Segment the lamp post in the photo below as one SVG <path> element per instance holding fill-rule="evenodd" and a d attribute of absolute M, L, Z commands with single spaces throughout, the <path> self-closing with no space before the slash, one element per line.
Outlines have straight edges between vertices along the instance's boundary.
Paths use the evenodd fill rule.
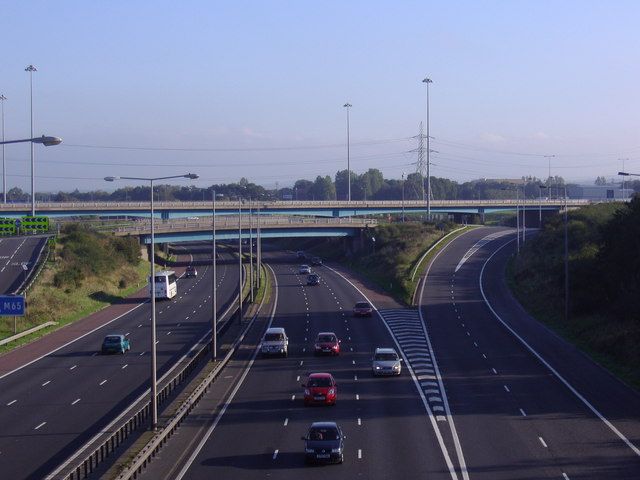
<path fill-rule="evenodd" d="M 516 235 L 517 243 L 517 254 L 519 254 L 520 250 L 520 234 L 519 201 L 519 189 L 517 185 L 515 186 L 516 196 L 516 225 L 517 237 Z M 501 190 L 512 190 L 509 188 L 501 188 Z"/>
<path fill-rule="evenodd" d="M 352 105 L 348 102 L 343 105 L 346 109 L 347 114 L 346 115 L 347 139 L 347 163 L 348 191 L 348 195 L 347 199 L 349 203 L 351 200 L 351 188 L 350 165 L 350 121 L 349 112 Z"/>
<path fill-rule="evenodd" d="M 0 94 L 1 118 L 1 124 L 2 148 L 2 163 L 3 185 L 3 203 L 7 204 L 6 181 L 6 175 L 5 154 L 5 150 L 4 143 L 5 139 L 4 118 L 4 101 L 8 99 L 4 95 Z"/>
<path fill-rule="evenodd" d="M 216 247 L 216 194 L 215 190 L 212 190 L 212 273 L 213 277 L 212 284 L 212 343 L 211 347 L 212 357 L 212 361 L 215 361 L 217 357 L 217 271 L 216 258 L 217 254 Z"/>
<path fill-rule="evenodd" d="M 33 143 L 43 144 L 45 146 L 54 146 L 62 143 L 62 139 L 58 137 L 41 135 L 41 137 L 34 137 L 26 139 L 12 140 L 8 141 L 4 140 L 4 128 L 2 133 L 3 139 L 0 143 L 3 147 L 3 172 L 4 200 L 6 204 L 6 177 L 4 167 L 4 145 L 9 144 L 31 142 L 32 161 L 31 159 L 32 167 L 31 180 L 32 188 L 32 192 L 34 188 L 33 163 Z M 31 214 L 35 217 L 35 195 L 32 193 L 32 209 Z M 4 121 L 1 123 L 4 125 Z"/>
<path fill-rule="evenodd" d="M 568 321 L 569 311 L 569 282 L 568 253 L 568 219 L 567 190 L 565 184 L 564 189 L 564 256 L 565 290 L 565 303 L 564 310 L 565 322 Z"/>
<path fill-rule="evenodd" d="M 198 174 L 189 173 L 187 174 L 152 178 L 138 177 L 119 177 L 109 176 L 104 178 L 105 181 L 112 182 L 118 180 L 137 180 L 150 182 L 150 192 L 151 196 L 150 205 L 151 233 L 150 264 L 150 290 L 151 312 L 151 388 L 150 396 L 151 416 L 151 430 L 155 431 L 157 427 L 158 410 L 157 409 L 157 378 L 156 374 L 157 366 L 156 343 L 156 312 L 155 289 L 155 256 L 154 243 L 155 239 L 154 234 L 154 181 L 181 178 L 198 179 Z"/>
<path fill-rule="evenodd" d="M 545 185 L 540 184 L 539 187 L 539 228 L 541 228 L 542 224 L 542 190 L 545 189 L 549 188 Z"/>
<path fill-rule="evenodd" d="M 622 177 L 622 194 L 623 202 L 625 198 L 626 200 L 625 187 L 625 177 L 628 176 L 640 176 L 640 174 L 634 174 L 623 171 L 619 172 L 618 171 L 618 175 Z M 629 160 L 623 158 L 618 160 L 622 160 L 623 168 L 624 171 L 624 165 L 626 160 Z"/>
<path fill-rule="evenodd" d="M 405 196 L 405 172 L 402 172 L 402 221 L 404 224 L 405 220 L 405 210 L 404 206 Z"/>
<path fill-rule="evenodd" d="M 25 69 L 25 71 L 29 72 L 30 84 L 30 131 L 30 135 L 33 139 L 33 72 L 38 71 L 34 65 L 28 65 Z M 32 208 L 31 215 L 35 217 L 35 190 L 34 167 L 34 154 L 33 141 L 30 146 L 31 172 L 31 182 L 32 204 Z"/>
<path fill-rule="evenodd" d="M 239 291 L 238 300 L 239 322 L 241 325 L 243 316 L 242 296 L 243 290 L 243 279 L 242 256 L 242 201 L 239 196 L 238 215 L 238 247 L 239 269 Z"/>
<path fill-rule="evenodd" d="M 429 84 L 434 82 L 428 77 L 424 78 L 422 82 L 426 84 L 426 136 L 427 144 L 426 148 L 427 152 L 427 217 L 429 221 L 431 218 L 431 196 L 430 173 L 430 152 L 431 154 L 430 145 L 430 120 L 429 97 Z"/>

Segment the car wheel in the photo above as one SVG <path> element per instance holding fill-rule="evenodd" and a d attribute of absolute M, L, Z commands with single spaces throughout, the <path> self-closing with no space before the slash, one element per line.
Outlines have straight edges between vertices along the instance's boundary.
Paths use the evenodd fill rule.
<path fill-rule="evenodd" d="M 344 455 L 342 453 L 339 458 L 339 462 L 337 463 L 342 464 L 344 459 Z"/>
<path fill-rule="evenodd" d="M 126 350 L 123 346 L 121 349 L 121 355 L 125 355 L 124 354 Z"/>

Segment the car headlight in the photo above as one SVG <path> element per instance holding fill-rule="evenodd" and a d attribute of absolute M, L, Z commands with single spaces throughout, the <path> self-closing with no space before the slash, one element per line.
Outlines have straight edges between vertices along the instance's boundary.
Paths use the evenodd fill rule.
<path fill-rule="evenodd" d="M 382 368 L 378 365 L 376 365 L 375 368 L 376 370 L 380 370 Z"/>
<path fill-rule="evenodd" d="M 331 453 L 340 453 L 341 451 L 341 449 L 339 448 L 332 448 Z"/>
<path fill-rule="evenodd" d="M 304 390 L 304 395 L 307 396 L 311 395 L 310 394 L 309 390 L 307 389 Z"/>
<path fill-rule="evenodd" d="M 394 370 L 400 370 L 400 364 L 395 364 L 394 366 Z"/>
<path fill-rule="evenodd" d="M 335 394 L 335 390 L 332 388 L 328 391 L 328 395 L 333 395 Z"/>
<path fill-rule="evenodd" d="M 313 453 L 315 452 L 314 449 L 309 448 L 305 448 L 305 452 L 308 453 Z"/>
<path fill-rule="evenodd" d="M 315 349 L 320 349 L 321 348 L 319 344 L 315 344 Z"/>

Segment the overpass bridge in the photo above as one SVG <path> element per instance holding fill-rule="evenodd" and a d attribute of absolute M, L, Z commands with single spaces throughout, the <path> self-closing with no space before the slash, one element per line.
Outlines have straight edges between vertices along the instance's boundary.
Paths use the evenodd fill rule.
<path fill-rule="evenodd" d="M 381 201 L 258 201 L 251 202 L 225 201 L 216 201 L 216 215 L 236 215 L 240 209 L 245 215 L 251 207 L 254 211 L 259 208 L 261 215 L 299 215 L 336 218 L 380 214 L 418 213 L 423 215 L 427 210 L 426 201 L 416 201 L 387 200 Z M 431 213 L 436 214 L 480 214 L 515 211 L 517 203 L 526 211 L 557 211 L 564 208 L 565 199 L 529 199 L 517 202 L 514 198 L 500 200 L 431 200 Z M 47 217 L 112 216 L 149 217 L 149 202 L 140 202 L 62 202 L 58 203 L 42 202 L 36 204 L 36 213 Z M 178 218 L 185 218 L 212 215 L 212 202 L 174 201 L 170 202 L 156 201 L 154 216 L 166 220 Z M 31 204 L 4 204 L 0 206 L 0 217 L 16 218 L 30 214 Z M 581 199 L 567 199 L 569 209 L 583 206 L 594 202 Z"/>
<path fill-rule="evenodd" d="M 270 216 L 259 218 L 261 238 L 326 237 L 350 237 L 359 236 L 363 230 L 377 226 L 377 220 L 353 218 L 327 218 Z M 173 243 L 212 240 L 212 222 L 210 216 L 208 219 L 186 220 L 180 219 L 158 222 L 154 224 L 154 243 Z M 240 224 L 238 216 L 216 216 L 216 240 L 229 240 L 238 239 L 240 229 L 242 239 L 249 239 L 249 227 L 253 228 L 253 238 L 256 238 L 257 217 L 254 216 L 251 225 L 248 216 L 241 217 Z M 151 244 L 150 220 L 143 220 L 130 225 L 115 228 L 113 232 L 118 236 L 139 236 L 141 244 Z"/>

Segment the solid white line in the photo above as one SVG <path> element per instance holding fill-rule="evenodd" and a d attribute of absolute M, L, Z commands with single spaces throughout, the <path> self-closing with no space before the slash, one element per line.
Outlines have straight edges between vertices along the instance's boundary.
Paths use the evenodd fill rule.
<path fill-rule="evenodd" d="M 56 352 L 93 333 L 119 319 L 148 302 L 144 302 L 129 310 L 107 322 L 106 322 L 84 334 L 42 355 L 0 376 L 0 380 L 44 358 Z"/>
<path fill-rule="evenodd" d="M 489 261 L 503 248 L 515 240 L 511 239 L 493 252 L 484 263 L 480 273 L 479 281 L 480 291 L 485 302 L 498 321 L 511 333 L 542 363 L 593 413 L 613 432 L 638 456 L 640 456 L 640 449 L 637 447 L 621 432 L 581 394 L 556 370 L 512 328 L 500 317 L 486 297 L 482 284 L 483 276 L 485 268 Z"/>
<path fill-rule="evenodd" d="M 543 447 L 548 448 L 548 447 L 543 438 L 542 437 L 538 437 Z"/>
<path fill-rule="evenodd" d="M 78 402 L 82 399 L 78 398 L 72 402 L 71 405 L 74 405 L 78 403 Z"/>
<path fill-rule="evenodd" d="M 252 366 L 259 351 L 260 346 L 258 344 L 249 363 L 243 373 L 241 377 L 228 398 L 213 423 L 209 428 L 181 470 L 176 477 L 175 480 L 181 480 L 185 475 L 208 440 L 237 393 Z M 266 266 L 271 270 L 274 278 L 274 305 L 267 327 L 268 329 L 270 327 L 274 319 L 278 301 L 278 287 L 277 278 L 271 266 L 267 264 Z"/>
<path fill-rule="evenodd" d="M 38 430 L 39 429 L 47 423 L 48 422 L 42 422 L 42 423 L 35 427 L 34 430 Z"/>
<path fill-rule="evenodd" d="M 519 410 L 522 416 L 525 417 L 527 416 L 525 412 L 521 407 Z"/>
<path fill-rule="evenodd" d="M 273 456 L 273 460 L 275 460 L 277 457 L 279 451 L 277 448 L 274 452 Z"/>
<path fill-rule="evenodd" d="M 13 400 L 6 404 L 7 406 L 11 406 L 13 404 L 17 402 L 17 400 Z"/>
<path fill-rule="evenodd" d="M 432 410 L 419 386 L 419 383 L 398 341 L 395 336 L 391 326 L 389 325 L 380 311 L 368 297 L 355 285 L 351 281 L 335 270 L 330 267 L 326 267 L 345 280 L 349 284 L 366 300 L 371 304 L 376 313 L 382 321 L 385 327 L 391 336 L 399 351 L 407 364 L 407 368 L 415 384 L 431 423 L 450 475 L 453 480 L 458 480 L 458 475 L 452 462 Z"/>

